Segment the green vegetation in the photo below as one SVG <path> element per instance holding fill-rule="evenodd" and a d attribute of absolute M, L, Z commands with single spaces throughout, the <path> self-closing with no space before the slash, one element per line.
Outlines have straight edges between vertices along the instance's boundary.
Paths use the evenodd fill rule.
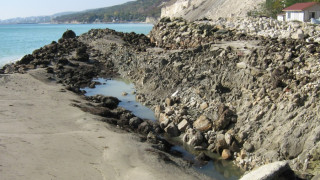
<path fill-rule="evenodd" d="M 320 0 L 266 0 L 265 3 L 261 4 L 261 8 L 258 8 L 260 9 L 256 11 L 252 11 L 247 14 L 250 16 L 264 16 L 276 18 L 277 14 L 281 13 L 283 9 L 292 5 L 296 3 L 309 2 L 320 2 Z"/>
<path fill-rule="evenodd" d="M 53 20 L 60 23 L 67 22 L 77 21 L 83 23 L 103 22 L 124 21 L 126 22 L 135 21 L 141 22 L 146 20 L 146 17 L 160 17 L 161 9 L 161 4 L 170 0 L 138 0 L 136 1 L 128 2 L 124 4 L 115 6 L 97 9 L 91 10 L 63 16 L 59 16 Z"/>

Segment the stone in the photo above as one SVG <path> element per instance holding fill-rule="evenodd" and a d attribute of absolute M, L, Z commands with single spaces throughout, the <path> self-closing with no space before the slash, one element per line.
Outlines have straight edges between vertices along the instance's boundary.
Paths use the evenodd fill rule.
<path fill-rule="evenodd" d="M 166 107 L 165 110 L 166 115 L 170 116 L 174 114 L 174 110 L 170 107 Z"/>
<path fill-rule="evenodd" d="M 232 158 L 232 155 L 230 151 L 231 150 L 225 149 L 222 151 L 222 156 L 221 154 L 222 159 L 227 160 Z"/>
<path fill-rule="evenodd" d="M 34 57 L 30 54 L 27 55 L 26 55 L 22 58 L 21 59 L 21 60 L 16 63 L 20 65 L 25 64 L 29 64 L 33 59 L 34 61 Z"/>
<path fill-rule="evenodd" d="M 163 128 L 164 128 L 168 125 L 170 121 L 167 115 L 163 113 L 160 113 L 159 122 L 160 122 L 160 126 Z"/>
<path fill-rule="evenodd" d="M 127 92 L 123 92 L 122 95 L 123 96 L 127 96 L 129 94 Z"/>
<path fill-rule="evenodd" d="M 112 97 L 104 97 L 103 100 L 103 106 L 105 107 L 109 107 L 107 108 L 113 109 L 117 108 L 120 101 L 118 98 Z"/>
<path fill-rule="evenodd" d="M 231 150 L 229 151 L 235 152 L 239 152 L 240 150 L 240 149 L 237 143 L 235 141 L 233 142 L 232 143 L 229 148 Z"/>
<path fill-rule="evenodd" d="M 208 108 L 208 103 L 205 102 L 201 104 L 200 107 L 201 110 L 204 110 Z"/>
<path fill-rule="evenodd" d="M 246 69 L 247 65 L 245 62 L 241 62 L 236 64 L 237 68 L 242 69 Z"/>
<path fill-rule="evenodd" d="M 136 128 L 143 122 L 140 118 L 136 117 L 134 117 L 129 120 L 129 125 L 134 128 Z"/>
<path fill-rule="evenodd" d="M 188 126 L 188 121 L 184 119 L 184 120 L 181 121 L 178 125 L 178 127 L 179 131 L 184 132 Z"/>
<path fill-rule="evenodd" d="M 287 171 L 291 169 L 290 168 L 289 165 L 287 161 L 279 161 L 269 164 L 267 164 L 256 169 L 243 176 L 240 180 L 268 180 L 277 179 L 278 176 Z"/>
<path fill-rule="evenodd" d="M 75 32 L 71 30 L 67 30 L 67 31 L 63 33 L 62 38 L 63 39 L 68 39 L 75 38 L 76 37 L 76 33 Z"/>
<path fill-rule="evenodd" d="M 298 29 L 297 32 L 292 34 L 291 38 L 294 39 L 300 40 L 304 39 L 305 35 L 303 31 L 304 30 Z"/>
<path fill-rule="evenodd" d="M 177 127 L 174 123 L 171 123 L 164 129 L 166 133 L 168 133 L 171 137 L 175 137 L 179 136 L 180 133 Z"/>
<path fill-rule="evenodd" d="M 228 146 L 229 145 L 230 146 L 232 142 L 232 136 L 228 133 L 226 133 L 225 136 L 225 140 Z"/>
<path fill-rule="evenodd" d="M 245 159 L 245 158 L 247 155 L 246 151 L 242 149 L 239 154 L 239 156 L 241 159 Z"/>
<path fill-rule="evenodd" d="M 148 134 L 152 129 L 152 126 L 146 121 L 145 121 L 141 123 L 138 128 L 138 132 L 140 132 L 144 134 Z"/>
<path fill-rule="evenodd" d="M 151 143 L 156 144 L 158 141 L 158 139 L 155 133 L 151 132 L 149 132 L 147 136 L 147 141 Z"/>
<path fill-rule="evenodd" d="M 226 110 L 221 114 L 220 113 L 219 119 L 215 121 L 214 126 L 215 124 L 215 130 L 222 130 L 224 129 L 230 124 L 231 120 L 230 115 L 231 117 L 231 111 L 228 109 Z"/>
<path fill-rule="evenodd" d="M 186 133 L 183 137 L 183 141 L 187 143 L 189 145 L 194 147 L 197 146 L 201 145 L 203 142 L 204 138 L 201 132 L 194 129 L 190 129 L 192 128 L 188 129 Z"/>
<path fill-rule="evenodd" d="M 243 144 L 243 148 L 248 152 L 252 152 L 254 150 L 254 146 L 250 143 L 246 142 Z"/>
<path fill-rule="evenodd" d="M 194 128 L 203 132 L 205 132 L 211 129 L 212 128 L 212 124 L 208 118 L 205 116 L 203 115 L 199 117 L 193 124 L 193 126 Z"/>
<path fill-rule="evenodd" d="M 228 146 L 225 140 L 225 136 L 223 134 L 219 134 L 218 136 L 217 134 L 217 138 L 216 149 L 219 154 L 223 149 L 227 149 L 228 147 Z"/>
<path fill-rule="evenodd" d="M 157 118 L 160 118 L 160 114 L 163 110 L 163 107 L 159 105 L 157 105 L 154 110 L 155 114 L 156 119 Z"/>
<path fill-rule="evenodd" d="M 172 106 L 174 103 L 172 99 L 170 98 L 166 98 L 165 101 L 166 106 Z"/>

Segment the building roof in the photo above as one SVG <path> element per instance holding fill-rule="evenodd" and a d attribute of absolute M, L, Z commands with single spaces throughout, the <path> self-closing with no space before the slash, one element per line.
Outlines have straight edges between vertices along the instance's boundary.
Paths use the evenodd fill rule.
<path fill-rule="evenodd" d="M 302 11 L 319 3 L 315 2 L 307 2 L 305 3 L 297 3 L 290 6 L 282 10 L 285 11 Z"/>

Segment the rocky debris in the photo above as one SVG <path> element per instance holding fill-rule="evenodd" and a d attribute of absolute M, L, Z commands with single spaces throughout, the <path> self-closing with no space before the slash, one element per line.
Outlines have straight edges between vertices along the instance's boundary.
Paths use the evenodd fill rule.
<path fill-rule="evenodd" d="M 118 47 L 119 55 L 110 56 L 122 75 L 131 79 L 136 82 L 136 88 L 145 95 L 146 99 L 153 99 L 149 104 L 155 106 L 156 115 L 164 130 L 171 123 L 177 126 L 180 133 L 185 133 L 183 140 L 188 144 L 205 147 L 210 151 L 220 153 L 225 149 L 230 150 L 236 163 L 244 169 L 248 170 L 266 163 L 282 160 L 296 159 L 303 151 L 309 151 L 307 147 L 313 147 L 312 143 L 303 146 L 303 142 L 319 125 L 317 112 L 319 108 L 318 100 L 319 90 L 319 46 L 317 42 L 290 39 L 272 38 L 268 36 L 257 36 L 253 33 L 248 33 L 236 28 L 228 29 L 229 24 L 221 18 L 220 22 L 225 22 L 224 26 L 218 24 L 197 22 L 190 23 L 180 19 L 164 19 L 150 32 L 150 39 L 158 48 L 149 49 L 145 52 L 133 57 L 134 52 L 126 48 Z M 193 128 L 197 119 L 203 115 L 212 123 L 212 127 L 200 132 Z M 200 28 L 208 27 L 208 34 L 202 37 Z M 297 164 L 302 164 L 307 156 L 303 155 Z M 178 128 L 181 122 L 186 128 Z M 189 40 L 196 43 L 183 43 Z M 303 166 L 296 166 L 298 171 Z M 174 97 L 180 101 L 173 101 Z M 188 36 L 186 32 L 192 32 Z M 303 29 L 304 33 L 308 32 Z"/>
<path fill-rule="evenodd" d="M 207 24 L 193 23 L 189 23 L 185 20 L 181 18 L 176 18 L 172 20 L 167 18 L 163 18 L 158 24 L 154 26 L 154 27 L 150 33 L 150 38 L 151 42 L 155 44 L 156 46 L 168 49 L 177 49 L 196 48 L 195 51 L 201 51 L 201 45 L 204 45 L 208 43 L 213 42 L 224 40 L 234 40 L 239 38 L 244 39 L 250 39 L 250 37 L 246 37 L 246 34 L 236 35 L 235 31 L 226 29 L 219 29 L 219 27 L 214 25 Z"/>
<path fill-rule="evenodd" d="M 275 22 L 263 18 L 259 19 L 236 21 L 245 25 L 240 27 L 224 19 L 214 22 L 188 22 L 181 19 L 164 19 L 150 32 L 150 40 L 146 37 L 141 35 L 120 33 L 110 30 L 92 30 L 76 38 L 60 40 L 35 51 L 21 64 L 6 65 L 1 71 L 5 73 L 16 72 L 22 73 L 33 68 L 46 68 L 51 77 L 76 93 L 84 93 L 80 87 L 91 86 L 93 78 L 111 76 L 117 73 L 124 77 L 136 82 L 137 94 L 143 103 L 154 109 L 160 124 L 156 126 L 148 121 L 136 123 L 136 119 L 131 122 L 136 131 L 146 135 L 154 131 L 167 131 L 173 136 L 184 134 L 182 141 L 198 149 L 204 149 L 221 154 L 230 150 L 231 157 L 239 167 L 248 170 L 272 162 L 283 160 L 290 160 L 295 171 L 315 175 L 314 169 L 318 160 L 310 157 L 315 153 L 319 143 L 320 81 L 320 47 L 317 41 L 312 41 L 308 30 L 302 25 L 297 26 L 295 22 L 289 23 L 292 28 L 301 29 L 304 34 L 303 39 L 298 40 L 277 36 L 261 35 L 253 29 L 255 23 L 268 21 L 274 27 L 279 26 Z M 125 128 L 130 127 L 130 120 L 134 117 L 129 112 L 112 109 L 112 103 L 98 107 L 95 113 L 102 114 L 106 108 L 112 117 L 105 117 L 112 123 Z M 90 55 L 88 61 L 77 61 L 77 51 L 78 47 L 86 47 L 86 54 Z M 243 31 L 250 27 L 252 31 Z M 132 46 L 130 42 L 138 44 Z"/>
<path fill-rule="evenodd" d="M 273 38 L 286 39 L 290 39 L 290 38 L 298 40 L 304 40 L 309 42 L 313 41 L 316 42 L 320 42 L 319 26 L 309 23 L 300 22 L 296 21 L 279 21 L 274 19 L 262 17 L 257 18 L 253 17 L 248 17 L 244 18 L 220 18 L 216 21 L 198 21 L 198 23 L 207 23 L 213 26 L 221 27 L 232 30 L 237 30 L 237 35 L 242 33 L 247 34 L 253 36 L 261 36 Z"/>

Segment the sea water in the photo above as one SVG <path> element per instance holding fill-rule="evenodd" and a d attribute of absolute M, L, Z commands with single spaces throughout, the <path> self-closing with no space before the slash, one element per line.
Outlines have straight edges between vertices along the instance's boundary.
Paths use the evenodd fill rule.
<path fill-rule="evenodd" d="M 154 25 L 148 24 L 137 24 L 131 23 L 129 24 L 22 24 L 4 25 L 0 25 L 0 68 L 5 64 L 19 60 L 22 57 L 27 54 L 31 54 L 34 50 L 51 43 L 53 41 L 58 41 L 58 40 L 66 30 L 73 30 L 78 36 L 92 29 L 103 29 L 107 28 L 122 32 L 132 32 L 144 34 L 148 34 Z"/>

